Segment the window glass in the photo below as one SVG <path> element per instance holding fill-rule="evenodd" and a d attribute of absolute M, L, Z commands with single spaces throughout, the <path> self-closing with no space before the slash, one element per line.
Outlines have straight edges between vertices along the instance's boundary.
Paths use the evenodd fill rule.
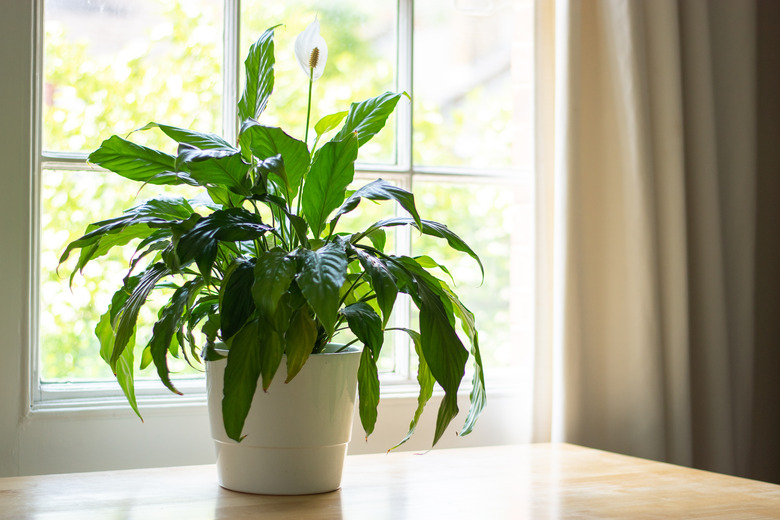
<path fill-rule="evenodd" d="M 262 123 L 281 127 L 296 138 L 304 139 L 307 102 L 308 82 L 295 57 L 293 48 L 295 39 L 317 16 L 320 22 L 321 34 L 328 46 L 328 59 L 323 76 L 313 84 L 311 126 L 323 116 L 348 109 L 351 102 L 361 101 L 388 91 L 396 91 L 397 33 L 396 18 L 397 2 L 392 0 L 330 0 L 315 2 L 300 0 L 280 2 L 267 2 L 259 0 L 244 0 L 241 4 L 241 56 L 245 57 L 250 45 L 268 28 L 284 22 L 275 32 L 276 63 L 275 68 L 275 88 L 266 111 L 261 117 Z M 359 159 L 361 163 L 396 164 L 396 117 L 393 116 L 383 131 L 361 148 Z M 310 130 L 310 146 L 313 138 Z"/>
<path fill-rule="evenodd" d="M 530 130 L 531 116 L 530 104 L 532 63 L 531 45 L 533 14 L 530 2 L 497 1 L 485 2 L 442 0 L 428 0 L 415 3 L 414 77 L 414 161 L 417 165 L 504 169 L 530 165 L 532 143 Z"/>
<path fill-rule="evenodd" d="M 151 121 L 217 132 L 221 130 L 222 90 L 222 0 L 133 0 L 49 0 L 45 3 L 44 20 L 43 145 L 45 150 L 68 152 L 87 152 L 96 148 L 102 140 L 113 134 L 125 135 Z M 136 140 L 158 146 L 169 145 L 159 133 L 145 132 Z"/>
<path fill-rule="evenodd" d="M 446 266 L 457 283 L 453 288 L 465 305 L 475 314 L 485 367 L 500 368 L 518 364 L 519 345 L 529 345 L 533 322 L 533 265 L 533 215 L 531 191 L 528 187 L 521 184 L 426 181 L 415 181 L 414 188 L 418 207 L 423 218 L 444 223 L 477 253 L 485 267 L 485 277 L 482 281 L 478 266 L 470 256 L 451 249 L 444 240 L 412 233 L 413 254 L 429 256 L 438 263 Z M 434 273 L 452 287 L 453 283 L 448 274 L 436 269 Z"/>

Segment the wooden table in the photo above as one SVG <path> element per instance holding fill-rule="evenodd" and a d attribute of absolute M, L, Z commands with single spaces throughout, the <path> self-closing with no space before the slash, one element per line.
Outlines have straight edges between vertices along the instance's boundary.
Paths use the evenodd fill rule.
<path fill-rule="evenodd" d="M 737 519 L 780 518 L 780 486 L 710 473 L 564 444 L 537 444 L 521 446 L 439 450 L 423 454 L 399 453 L 348 457 L 342 489 L 321 495 L 295 497 L 255 496 L 224 490 L 217 485 L 214 466 L 201 466 L 8 478 L 0 479 L 0 519 L 160 519 L 185 520 L 225 518 L 398 520 L 403 519 L 468 519 L 477 520 L 537 518 L 549 519 L 592 518 L 678 518 Z"/>

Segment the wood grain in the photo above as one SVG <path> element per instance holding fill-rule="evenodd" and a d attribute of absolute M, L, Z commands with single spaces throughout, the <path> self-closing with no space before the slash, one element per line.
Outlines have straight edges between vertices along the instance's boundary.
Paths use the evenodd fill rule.
<path fill-rule="evenodd" d="M 402 453 L 348 456 L 342 488 L 332 493 L 300 497 L 255 496 L 224 490 L 217 485 L 214 466 L 200 466 L 8 478 L 0 479 L 0 518 L 17 519 L 219 519 L 440 519 L 469 518 L 479 520 L 536 518 L 557 519 L 628 518 L 780 519 L 780 486 L 700 471 L 564 444 L 538 444 L 530 445 L 431 451 L 425 454 Z"/>

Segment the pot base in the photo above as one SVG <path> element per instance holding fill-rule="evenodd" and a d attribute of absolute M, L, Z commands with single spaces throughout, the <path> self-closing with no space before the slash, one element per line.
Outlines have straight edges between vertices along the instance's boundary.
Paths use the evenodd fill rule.
<path fill-rule="evenodd" d="M 252 447 L 216 441 L 218 481 L 221 486 L 227 489 L 246 493 L 274 495 L 295 495 L 316 494 L 337 490 L 341 484 L 342 470 L 347 448 L 347 443 L 332 446 L 301 448 Z M 274 468 L 270 471 L 257 471 L 261 468 Z"/>

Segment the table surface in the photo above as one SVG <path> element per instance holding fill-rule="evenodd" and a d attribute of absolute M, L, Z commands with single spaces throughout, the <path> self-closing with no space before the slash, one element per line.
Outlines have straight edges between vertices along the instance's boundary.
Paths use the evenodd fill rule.
<path fill-rule="evenodd" d="M 535 518 L 554 519 L 631 518 L 780 519 L 780 486 L 634 458 L 567 444 L 532 444 L 528 445 L 429 451 L 425 454 L 404 453 L 348 456 L 341 490 L 310 496 L 258 496 L 228 491 L 217 486 L 215 466 L 199 466 L 6 478 L 0 479 L 0 518 L 27 519 L 164 519 L 185 520 L 224 518 L 303 519 L 470 519 L 481 520 Z"/>

